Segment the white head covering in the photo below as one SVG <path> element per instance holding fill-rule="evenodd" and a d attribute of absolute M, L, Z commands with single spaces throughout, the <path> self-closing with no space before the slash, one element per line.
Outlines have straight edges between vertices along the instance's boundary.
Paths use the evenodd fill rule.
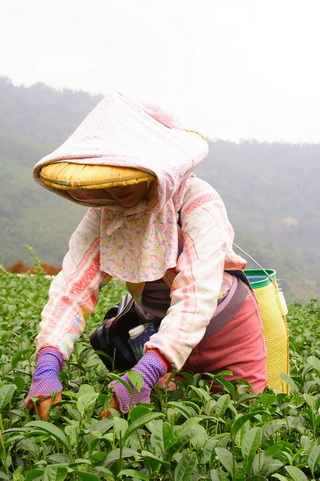
<path fill-rule="evenodd" d="M 135 103 L 117 92 L 108 95 L 96 106 L 64 144 L 38 162 L 34 168 L 34 178 L 42 186 L 79 204 L 102 208 L 101 241 L 101 269 L 118 278 L 131 282 L 139 282 L 160 279 L 167 269 L 176 265 L 178 241 L 177 226 L 177 213 L 180 209 L 186 181 L 191 172 L 203 161 L 208 152 L 208 144 L 201 136 L 182 129 L 179 123 L 171 116 L 159 108 Z M 67 162 L 91 165 L 107 165 L 136 168 L 153 174 L 156 178 L 147 197 L 131 208 L 122 207 L 112 200 L 78 199 L 73 198 L 68 191 L 49 187 L 42 182 L 39 173 L 43 166 L 58 162 Z"/>

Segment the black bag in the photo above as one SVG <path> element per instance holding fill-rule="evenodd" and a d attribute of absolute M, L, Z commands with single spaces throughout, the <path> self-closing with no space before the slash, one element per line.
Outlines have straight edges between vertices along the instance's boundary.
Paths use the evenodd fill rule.
<path fill-rule="evenodd" d="M 136 360 L 129 342 L 129 330 L 140 324 L 139 320 L 136 313 L 134 305 L 134 300 L 130 294 L 126 294 L 121 300 L 119 304 L 111 308 L 106 314 L 103 323 L 90 334 L 90 341 L 94 350 L 100 351 L 99 356 L 109 371 L 115 370 L 124 371 L 131 369 L 136 364 Z"/>

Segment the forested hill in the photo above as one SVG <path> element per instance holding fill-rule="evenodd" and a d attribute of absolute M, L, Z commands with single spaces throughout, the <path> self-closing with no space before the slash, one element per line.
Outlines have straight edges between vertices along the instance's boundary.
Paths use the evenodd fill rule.
<path fill-rule="evenodd" d="M 261 143 L 245 141 L 238 144 L 229 142 L 209 140 L 210 148 L 209 157 L 196 173 L 214 186 L 223 197 L 236 233 L 236 242 L 262 265 L 276 269 L 286 296 L 289 300 L 307 301 L 311 298 L 319 296 L 320 284 L 320 208 L 319 197 L 320 171 L 319 167 L 320 145 L 294 145 L 282 143 Z M 68 90 L 56 91 L 42 84 L 37 84 L 31 87 L 14 87 L 8 79 L 0 79 L 0 160 L 1 164 L 0 215 L 0 264 L 7 266 L 16 260 L 23 259 L 29 263 L 33 261 L 22 245 L 26 243 L 34 248 L 43 262 L 60 265 L 68 244 L 69 237 L 87 209 L 53 195 L 35 184 L 32 178 L 32 166 L 44 155 L 50 152 L 65 140 L 101 98 L 84 92 L 76 92 Z"/>
<path fill-rule="evenodd" d="M 252 255 L 262 265 L 276 268 L 284 286 L 292 299 L 303 299 L 318 298 L 320 290 L 320 196 L 319 192 L 320 178 L 320 145 L 293 145 L 281 143 L 270 143 L 244 142 L 238 144 L 219 141 L 210 144 L 210 157 L 198 170 L 198 175 L 204 178 L 219 191 L 227 206 L 229 217 L 237 234 L 235 242 Z"/>

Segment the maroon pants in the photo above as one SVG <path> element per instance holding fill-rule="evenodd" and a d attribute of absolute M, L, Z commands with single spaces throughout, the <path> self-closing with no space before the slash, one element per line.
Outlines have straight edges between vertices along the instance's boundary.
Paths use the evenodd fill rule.
<path fill-rule="evenodd" d="M 251 383 L 254 391 L 262 392 L 267 385 L 266 362 L 266 347 L 262 329 L 261 317 L 254 294 L 248 288 L 248 297 L 236 315 L 229 321 L 227 325 L 211 336 L 203 339 L 192 351 L 185 364 L 181 370 L 192 374 L 208 372 L 214 374 L 224 370 L 230 370 L 234 374 L 223 377 L 229 380 L 236 379 L 243 379 Z M 222 389 L 218 387 L 213 387 L 213 391 L 218 391 Z"/>

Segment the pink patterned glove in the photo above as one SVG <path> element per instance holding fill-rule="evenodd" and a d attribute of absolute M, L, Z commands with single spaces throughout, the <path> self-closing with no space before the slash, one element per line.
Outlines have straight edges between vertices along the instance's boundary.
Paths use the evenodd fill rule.
<path fill-rule="evenodd" d="M 51 392 L 62 392 L 62 386 L 58 378 L 59 372 L 63 364 L 63 357 L 59 350 L 55 348 L 48 347 L 41 349 L 38 355 L 36 367 L 33 377 L 29 392 L 25 401 L 25 407 L 29 409 L 33 408 L 32 398 L 47 398 L 51 396 Z"/>
<path fill-rule="evenodd" d="M 109 384 L 108 387 L 113 387 L 113 392 L 118 402 L 121 412 L 126 413 L 128 412 L 128 408 L 132 409 L 137 402 L 150 403 L 150 395 L 153 385 L 168 371 L 168 365 L 162 355 L 157 353 L 155 350 L 149 350 L 131 370 L 141 374 L 144 384 L 141 392 L 136 391 L 130 381 L 127 373 L 120 378 L 129 384 L 132 389 L 132 394 L 127 390 L 125 386 L 118 381 L 114 381 Z"/>

